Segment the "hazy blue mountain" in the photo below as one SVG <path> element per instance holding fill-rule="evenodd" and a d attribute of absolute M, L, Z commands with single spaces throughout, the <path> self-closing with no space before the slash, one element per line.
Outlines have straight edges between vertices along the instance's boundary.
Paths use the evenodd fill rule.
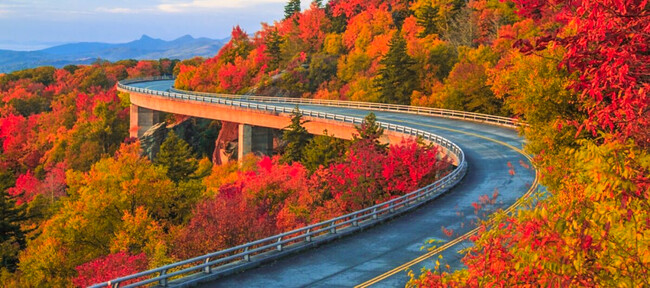
<path fill-rule="evenodd" d="M 192 38 L 189 34 L 174 40 L 168 41 L 152 38 L 144 34 L 140 39 L 126 43 L 115 44 L 92 42 L 85 42 L 65 44 L 35 51 L 22 51 L 0 50 L 0 73 L 9 72 L 46 65 L 60 67 L 70 64 L 88 64 L 100 59 L 112 61 L 127 59 L 150 59 L 157 60 L 161 58 L 180 59 L 186 59 L 198 56 L 205 57 L 213 57 L 229 39 Z"/>

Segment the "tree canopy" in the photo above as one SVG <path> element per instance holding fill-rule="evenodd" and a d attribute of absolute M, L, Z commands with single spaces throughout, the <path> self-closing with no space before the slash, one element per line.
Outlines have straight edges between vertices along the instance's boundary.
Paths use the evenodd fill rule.
<path fill-rule="evenodd" d="M 162 166 L 166 168 L 168 178 L 177 183 L 181 181 L 185 181 L 189 180 L 189 176 L 198 170 L 198 161 L 194 158 L 192 150 L 188 143 L 181 139 L 171 130 L 160 147 L 160 151 L 156 157 L 154 163 Z"/>
<path fill-rule="evenodd" d="M 286 147 L 282 156 L 282 161 L 286 163 L 290 163 L 303 160 L 305 149 L 311 136 L 303 126 L 306 121 L 302 119 L 303 115 L 300 111 L 299 107 L 296 106 L 291 114 L 291 124 L 285 128 L 283 135 L 283 139 L 286 143 Z"/>

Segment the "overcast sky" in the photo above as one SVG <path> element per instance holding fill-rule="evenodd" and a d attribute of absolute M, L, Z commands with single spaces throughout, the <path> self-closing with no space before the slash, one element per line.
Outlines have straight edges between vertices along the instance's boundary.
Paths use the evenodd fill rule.
<path fill-rule="evenodd" d="M 144 34 L 156 38 L 171 40 L 188 34 L 197 37 L 205 37 L 219 39 L 228 37 L 233 25 L 240 25 L 248 34 L 258 30 L 261 22 L 271 23 L 282 18 L 284 14 L 284 6 L 288 0 L 125 0 L 102 1 L 98 0 L 0 0 L 0 49 L 25 50 L 40 49 L 57 44 L 73 42 L 98 42 L 121 43 L 138 39 Z M 308 8 L 310 0 L 303 0 L 302 8 Z"/>

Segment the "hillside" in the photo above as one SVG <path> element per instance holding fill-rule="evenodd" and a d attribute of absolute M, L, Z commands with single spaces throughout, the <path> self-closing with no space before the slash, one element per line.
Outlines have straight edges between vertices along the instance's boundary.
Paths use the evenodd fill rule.
<path fill-rule="evenodd" d="M 140 39 L 126 43 L 115 44 L 91 42 L 74 43 L 61 45 L 35 51 L 20 51 L 0 50 L 0 73 L 13 71 L 41 66 L 48 66 L 61 67 L 71 64 L 89 64 L 99 59 L 111 61 L 117 61 L 125 59 L 134 59 L 138 60 L 147 59 L 155 60 L 163 58 L 178 59 L 189 59 L 197 56 L 204 57 L 210 57 L 217 53 L 226 40 L 217 40 L 206 38 L 194 38 L 188 35 L 169 41 L 153 38 L 143 35 Z"/>
<path fill-rule="evenodd" d="M 311 8 L 304 11 L 289 11 L 285 20 L 264 26 L 252 38 L 238 27 L 233 30 L 230 42 L 213 58 L 198 66 L 184 65 L 176 83 L 177 87 L 195 90 L 230 93 L 249 93 L 253 87 L 256 94 L 422 105 L 501 115 L 513 115 L 501 99 L 497 98 L 486 84 L 488 69 L 494 67 L 501 54 L 498 46 L 492 46 L 498 38 L 499 29 L 510 27 L 518 20 L 513 2 L 495 1 L 444 1 L 439 4 L 423 0 L 411 2 L 394 0 L 386 1 L 331 1 L 326 5 L 312 4 Z"/>
<path fill-rule="evenodd" d="M 547 188 L 525 209 L 513 214 L 497 213 L 493 222 L 483 222 L 463 260 L 468 269 L 453 272 L 438 259 L 433 269 L 418 276 L 414 274 L 408 286 L 434 287 L 591 286 L 614 287 L 649 287 L 650 279 L 650 143 L 649 72 L 650 14 L 647 1 L 635 0 L 612 1 L 444 0 L 332 0 L 323 5 L 317 0 L 305 11 L 299 10 L 299 1 L 290 0 L 285 9 L 285 19 L 264 27 L 251 38 L 236 26 L 231 40 L 216 56 L 201 63 L 183 63 L 175 87 L 191 90 L 391 103 L 436 107 L 516 117 L 530 124 L 520 131 L 527 139 L 526 151 L 534 156 L 541 183 Z"/>

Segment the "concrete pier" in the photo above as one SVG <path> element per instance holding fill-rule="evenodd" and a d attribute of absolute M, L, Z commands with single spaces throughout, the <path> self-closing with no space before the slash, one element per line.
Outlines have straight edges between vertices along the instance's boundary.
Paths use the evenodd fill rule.
<path fill-rule="evenodd" d="M 143 136 L 146 131 L 154 125 L 160 123 L 160 112 L 158 111 L 141 107 L 131 104 L 130 109 L 130 128 L 129 132 L 131 137 L 135 137 L 139 138 Z"/>
<path fill-rule="evenodd" d="M 239 124 L 238 143 L 238 160 L 241 161 L 244 156 L 252 152 L 267 155 L 271 155 L 273 151 L 273 134 L 271 128 L 261 127 L 244 124 Z"/>

